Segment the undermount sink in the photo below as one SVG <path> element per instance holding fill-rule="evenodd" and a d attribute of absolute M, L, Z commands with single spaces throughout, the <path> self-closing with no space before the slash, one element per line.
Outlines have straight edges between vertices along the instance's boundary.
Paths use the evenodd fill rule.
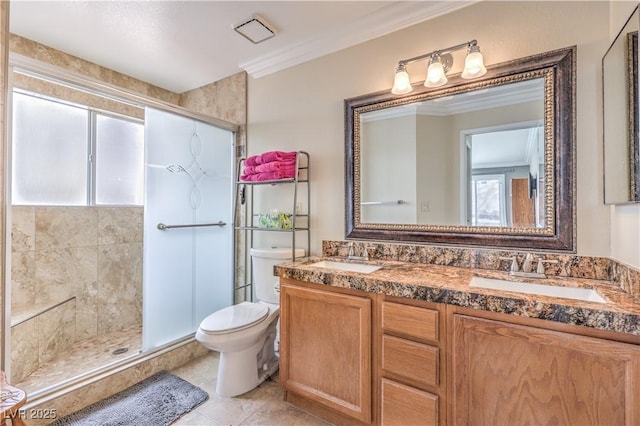
<path fill-rule="evenodd" d="M 488 278 L 473 276 L 470 282 L 470 287 L 475 287 L 515 292 L 528 294 L 532 294 L 585 301 L 600 303 L 609 303 L 596 290 L 592 289 L 568 287 L 528 283 Z"/>
<path fill-rule="evenodd" d="M 382 266 L 378 265 L 373 265 L 357 263 L 351 263 L 331 261 L 320 261 L 315 263 L 308 265 L 314 267 L 325 268 L 341 270 L 345 271 L 363 273 L 370 273 L 382 268 Z"/>

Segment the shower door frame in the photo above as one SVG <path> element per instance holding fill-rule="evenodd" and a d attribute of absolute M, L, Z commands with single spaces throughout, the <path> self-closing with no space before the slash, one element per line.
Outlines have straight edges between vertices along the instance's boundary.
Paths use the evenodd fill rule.
<path fill-rule="evenodd" d="M 11 208 L 12 166 L 11 158 L 12 136 L 12 108 L 13 74 L 17 72 L 63 85 L 99 96 L 140 107 L 151 107 L 185 117 L 200 121 L 233 133 L 233 142 L 232 153 L 237 153 L 239 125 L 214 117 L 192 111 L 180 106 L 133 92 L 72 71 L 38 61 L 28 57 L 10 52 L 8 70 L 8 87 L 5 141 L 5 168 L 4 177 L 5 183 L 4 222 L 5 236 L 3 243 L 5 255 L 3 260 L 4 271 L 2 285 L 2 336 L 0 340 L 1 359 L 0 369 L 10 376 L 11 361 L 11 328 L 10 324 L 11 310 Z M 51 388 L 31 394 L 30 399 L 38 398 L 69 389 L 77 388 L 80 382 L 92 381 L 123 370 L 196 340 L 192 334 L 182 339 L 145 351 L 99 369 L 82 374 Z M 232 277 L 235 276 L 236 266 L 236 242 L 233 235 L 231 239 L 232 261 Z M 232 181 L 236 175 L 237 161 L 233 161 L 232 170 Z M 232 190 L 231 209 L 235 204 L 236 193 Z M 230 217 L 235 221 L 235 211 Z M 234 286 L 235 279 L 229 284 Z"/>

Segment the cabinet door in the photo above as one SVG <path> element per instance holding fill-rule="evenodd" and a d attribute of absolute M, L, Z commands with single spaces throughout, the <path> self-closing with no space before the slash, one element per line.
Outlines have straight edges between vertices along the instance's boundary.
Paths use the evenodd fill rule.
<path fill-rule="evenodd" d="M 639 424 L 640 350 L 637 346 L 588 337 L 454 314 L 453 321 L 452 363 L 452 419 L 454 424 L 509 424 L 622 425 Z"/>
<path fill-rule="evenodd" d="M 371 422 L 371 299 L 284 284 L 281 287 L 281 345 L 280 380 L 286 389 L 346 415 L 367 423 Z"/>

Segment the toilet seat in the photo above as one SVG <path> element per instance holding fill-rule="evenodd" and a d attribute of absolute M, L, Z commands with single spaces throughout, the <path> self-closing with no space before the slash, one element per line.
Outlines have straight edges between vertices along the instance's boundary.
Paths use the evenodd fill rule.
<path fill-rule="evenodd" d="M 262 321 L 267 317 L 269 310 L 268 306 L 260 303 L 241 302 L 242 303 L 224 308 L 210 315 L 204 319 L 200 325 L 200 329 L 204 334 L 216 335 L 229 333 L 248 328 Z"/>

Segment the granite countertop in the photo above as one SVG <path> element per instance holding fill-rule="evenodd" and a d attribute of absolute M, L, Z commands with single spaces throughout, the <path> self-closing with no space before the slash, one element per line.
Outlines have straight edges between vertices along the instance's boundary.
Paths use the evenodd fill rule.
<path fill-rule="evenodd" d="M 630 295 L 610 281 L 568 277 L 550 277 L 543 279 L 516 277 L 502 271 L 445 266 L 394 261 L 370 261 L 365 263 L 383 267 L 370 273 L 362 273 L 311 266 L 320 260 L 345 262 L 345 258 L 321 257 L 310 257 L 275 266 L 276 274 L 280 277 L 331 286 L 431 302 L 448 304 L 525 317 L 541 319 L 640 336 L 640 308 Z M 610 303 L 592 302 L 563 298 L 481 288 L 468 286 L 473 276 L 548 285 L 594 289 Z"/>

